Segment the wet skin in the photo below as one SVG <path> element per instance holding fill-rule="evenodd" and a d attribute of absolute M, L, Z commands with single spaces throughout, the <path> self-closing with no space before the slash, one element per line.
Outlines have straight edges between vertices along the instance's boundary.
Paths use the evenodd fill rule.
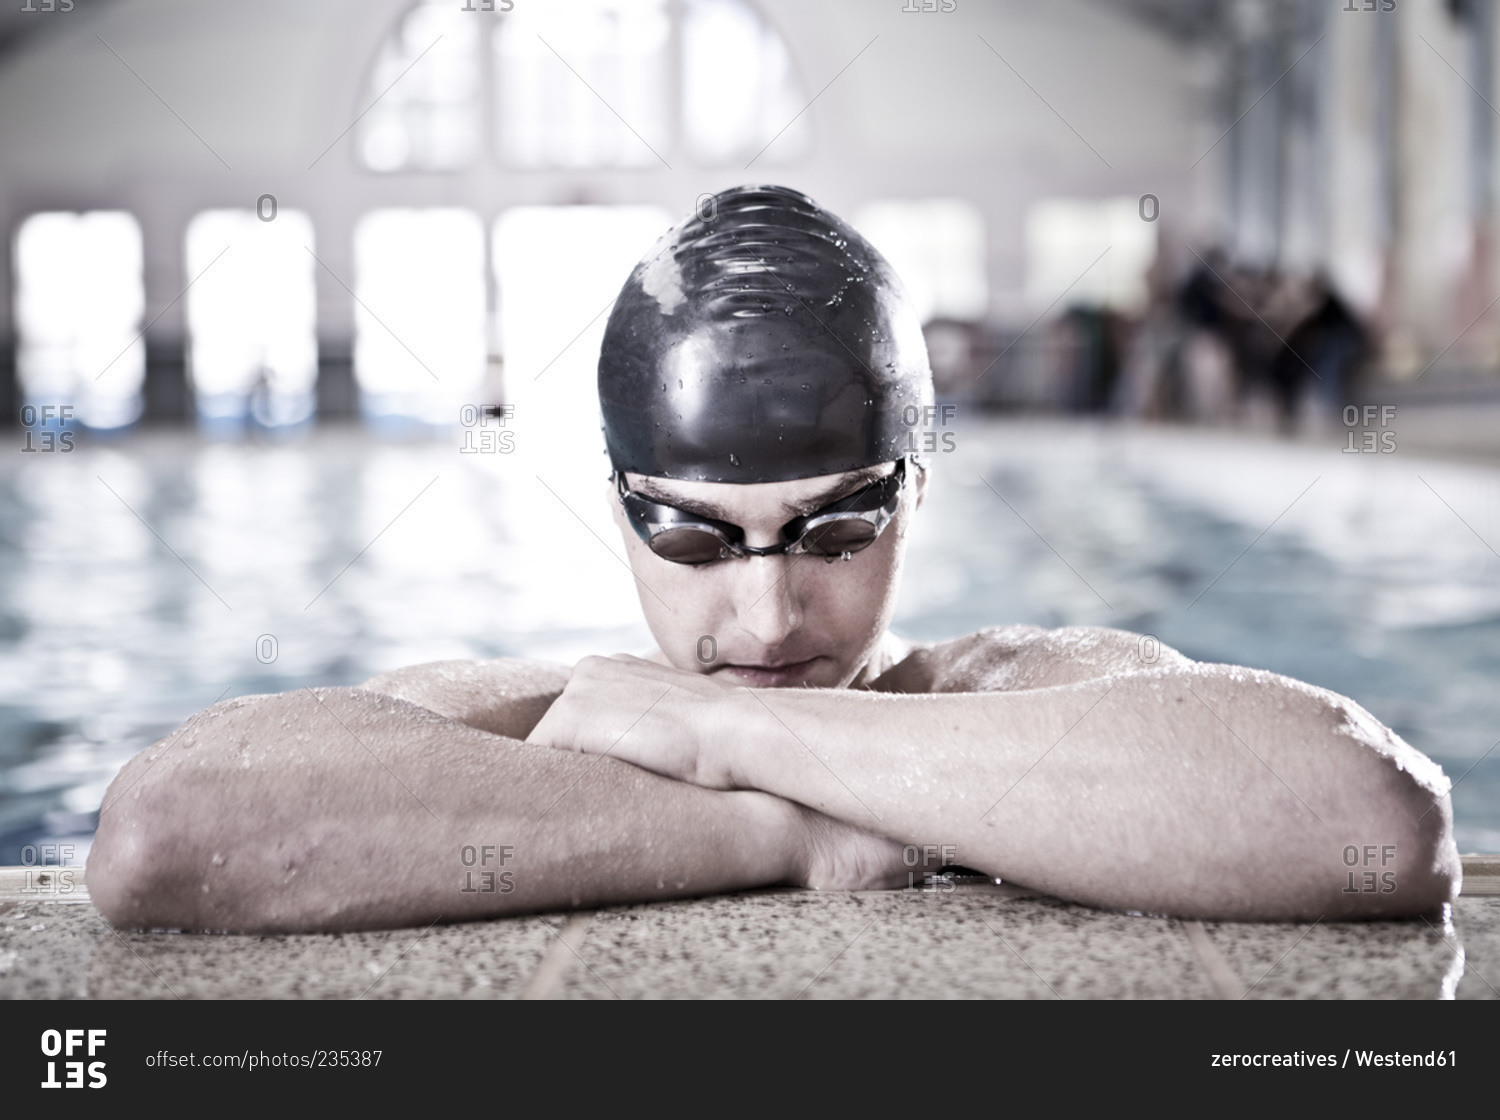
<path fill-rule="evenodd" d="M 1460 874 L 1442 771 L 1350 700 L 1272 673 L 1196 662 L 1118 630 L 1004 626 L 943 643 L 905 644 L 889 632 L 904 551 L 927 480 L 915 474 L 886 533 L 847 561 L 807 556 L 752 557 L 689 568 L 655 557 L 616 513 L 657 651 L 649 658 L 597 657 L 569 667 L 513 660 L 432 663 L 382 674 L 359 688 L 307 690 L 219 703 L 127 764 L 106 795 L 87 875 L 93 900 L 112 923 L 150 928 L 291 930 L 368 928 L 709 893 L 779 883 L 841 890 L 906 885 L 905 845 L 956 849 L 956 862 L 1085 904 L 1201 918 L 1326 920 L 1436 911 L 1456 894 Z M 628 478 L 658 500 L 696 506 L 742 528 L 748 545 L 774 544 L 788 520 L 889 468 L 866 473 L 745 486 Z M 1393 847 L 1396 891 L 1345 894 L 1349 845 Z M 511 891 L 465 892 L 462 850 L 503 847 Z M 713 636 L 718 657 L 699 660 L 702 636 Z"/>

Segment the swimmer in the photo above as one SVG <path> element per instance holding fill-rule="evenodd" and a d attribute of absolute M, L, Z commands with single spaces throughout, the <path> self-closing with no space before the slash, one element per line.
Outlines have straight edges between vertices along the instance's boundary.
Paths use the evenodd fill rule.
<path fill-rule="evenodd" d="M 94 903 L 115 926 L 211 930 L 352 930 L 691 896 L 780 884 L 834 890 L 896 888 L 947 861 L 1088 906 L 1206 919 L 1325 920 L 1430 913 L 1454 899 L 1461 876 L 1442 771 L 1351 700 L 1273 673 L 1194 661 L 1168 648 L 1145 664 L 1140 636 L 1106 628 L 1003 626 L 938 643 L 906 643 L 889 630 L 906 544 L 918 527 L 931 467 L 911 452 L 933 389 L 919 322 L 895 274 L 862 235 L 797 191 L 756 185 L 719 193 L 711 220 L 695 217 L 670 230 L 629 276 L 608 320 L 597 376 L 612 472 L 600 495 L 611 504 L 657 648 L 649 657 L 589 657 L 570 667 L 518 660 L 430 663 L 383 673 L 359 687 L 310 689 L 220 702 L 129 762 L 108 790 L 86 876 Z M 1346 853 L 1379 852 L 1378 890 L 1350 890 Z M 565 566 L 568 542 L 533 540 Z"/>

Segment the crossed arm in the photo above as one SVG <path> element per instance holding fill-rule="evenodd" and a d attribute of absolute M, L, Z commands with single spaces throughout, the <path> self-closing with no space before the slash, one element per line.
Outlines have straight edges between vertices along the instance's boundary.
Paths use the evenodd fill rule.
<path fill-rule="evenodd" d="M 859 888 L 906 883 L 903 845 L 953 851 L 957 862 L 1083 903 L 1189 916 L 1256 919 L 1371 916 L 1432 910 L 1452 897 L 1460 873 L 1439 769 L 1348 700 L 1271 674 L 1191 662 L 1174 654 L 1148 669 L 1108 644 L 1066 658 L 983 634 L 909 659 L 875 686 L 922 693 L 742 689 L 633 658 L 588 658 L 573 670 L 514 662 L 424 665 L 374 679 L 363 688 L 309 691 L 221 704 L 129 763 L 106 796 L 88 876 L 95 901 L 111 920 L 131 925 L 228 929 L 354 928 L 696 894 L 777 883 Z M 1394 890 L 1348 892 L 1346 848 L 1391 850 Z M 464 872 L 510 872 L 491 893 L 463 893 Z M 506 849 L 505 864 L 464 864 L 463 850 Z"/>
<path fill-rule="evenodd" d="M 111 923 L 139 928 L 260 931 L 335 930 L 407 926 L 504 914 L 696 895 L 779 883 L 834 887 L 894 886 L 900 846 L 766 793 L 711 791 L 656 775 L 621 760 L 588 757 L 520 741 L 568 682 L 567 668 L 514 661 L 423 665 L 376 678 L 362 688 L 329 688 L 241 698 L 215 705 L 127 763 L 105 794 L 87 872 L 92 901 Z"/>
<path fill-rule="evenodd" d="M 1014 627 L 970 636 L 909 658 L 867 691 L 727 688 L 716 681 L 628 657 L 587 659 L 576 666 L 568 687 L 530 735 L 531 741 L 620 759 L 708 789 L 766 791 L 890 839 L 948 852 L 954 862 L 1084 904 L 1190 917 L 1252 920 L 1375 917 L 1434 911 L 1455 896 L 1462 871 L 1452 837 L 1448 782 L 1438 767 L 1347 698 L 1272 673 L 1192 661 L 1167 648 L 1143 665 L 1136 636 L 1109 630 Z"/>

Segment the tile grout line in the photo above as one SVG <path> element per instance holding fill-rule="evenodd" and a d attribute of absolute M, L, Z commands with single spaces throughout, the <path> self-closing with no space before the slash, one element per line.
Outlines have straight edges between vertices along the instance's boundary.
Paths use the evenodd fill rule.
<path fill-rule="evenodd" d="M 540 1000 L 554 998 L 554 993 L 570 963 L 575 959 L 594 916 L 593 911 L 583 911 L 572 915 L 560 931 L 554 933 L 542 958 L 518 997 L 523 1000 Z"/>
<path fill-rule="evenodd" d="M 1178 920 L 1187 938 L 1219 999 L 1241 1000 L 1246 993 L 1246 986 L 1239 979 L 1212 941 L 1203 923 L 1199 921 Z"/>

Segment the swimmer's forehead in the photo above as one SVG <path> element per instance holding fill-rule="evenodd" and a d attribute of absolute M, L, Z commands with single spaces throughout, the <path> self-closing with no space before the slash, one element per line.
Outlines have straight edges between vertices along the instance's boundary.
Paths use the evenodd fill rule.
<path fill-rule="evenodd" d="M 631 473 L 626 473 L 626 482 L 631 490 L 651 500 L 711 519 L 732 522 L 751 513 L 775 509 L 790 519 L 808 514 L 850 495 L 893 470 L 895 464 L 883 463 L 844 472 L 801 479 L 760 483 L 693 482 Z"/>

